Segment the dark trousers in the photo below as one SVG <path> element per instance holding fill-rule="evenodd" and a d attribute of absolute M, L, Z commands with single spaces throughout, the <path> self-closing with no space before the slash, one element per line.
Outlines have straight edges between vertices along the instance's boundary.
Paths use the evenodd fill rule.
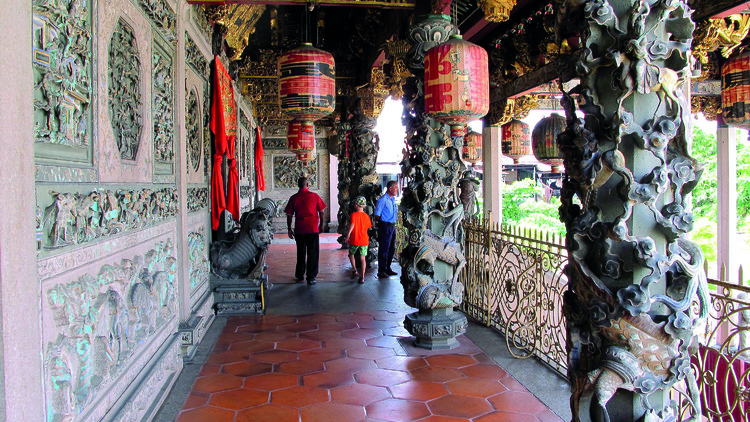
<path fill-rule="evenodd" d="M 299 279 L 303 279 L 305 275 L 305 269 L 307 274 L 307 281 L 317 277 L 319 266 L 319 233 L 311 233 L 309 234 L 299 235 L 295 236 L 295 240 L 297 249 L 297 260 L 295 272 L 295 277 Z"/>
<path fill-rule="evenodd" d="M 383 273 L 391 269 L 391 263 L 392 263 L 395 251 L 395 247 L 396 231 L 395 224 L 391 223 L 380 222 L 378 225 L 378 272 Z"/>

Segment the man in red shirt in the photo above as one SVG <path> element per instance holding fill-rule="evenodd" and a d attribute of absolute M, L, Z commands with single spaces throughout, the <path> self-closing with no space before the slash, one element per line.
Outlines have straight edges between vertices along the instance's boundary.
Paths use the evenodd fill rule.
<path fill-rule="evenodd" d="M 323 227 L 325 203 L 318 194 L 309 191 L 309 180 L 305 177 L 299 177 L 298 182 L 299 191 L 290 198 L 286 207 L 288 234 L 291 239 L 295 239 L 297 250 L 297 260 L 295 272 L 295 276 L 298 281 L 302 281 L 305 277 L 305 270 L 307 273 L 307 284 L 312 285 L 316 284 L 316 277 L 318 273 L 319 251 L 319 234 Z M 291 229 L 293 216 L 295 220 L 295 228 Z"/>

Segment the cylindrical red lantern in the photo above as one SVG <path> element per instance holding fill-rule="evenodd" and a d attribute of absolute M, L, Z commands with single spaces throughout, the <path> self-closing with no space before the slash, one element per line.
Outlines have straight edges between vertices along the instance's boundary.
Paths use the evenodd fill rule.
<path fill-rule="evenodd" d="M 454 35 L 446 42 L 430 49 L 426 54 L 424 62 L 425 102 L 425 109 L 428 115 L 444 123 L 451 125 L 452 136 L 461 136 L 464 125 L 485 115 L 489 109 L 489 82 L 488 59 L 486 50 L 474 44 L 464 41 L 460 35 Z"/>
<path fill-rule="evenodd" d="M 501 127 L 502 133 L 502 138 L 501 149 L 503 154 L 513 159 L 514 163 L 518 163 L 520 157 L 532 154 L 530 130 L 528 124 L 516 119 L 514 119 Z"/>
<path fill-rule="evenodd" d="M 464 145 L 462 149 L 462 154 L 464 161 L 474 164 L 482 160 L 482 134 L 479 133 L 472 130 L 470 130 L 464 137 Z"/>
<path fill-rule="evenodd" d="M 722 78 L 722 116 L 726 124 L 733 126 L 746 127 L 750 127 L 750 52 L 746 52 L 738 56 L 732 58 L 723 65 L 721 70 Z"/>
<path fill-rule="evenodd" d="M 287 147 L 289 151 L 297 154 L 309 152 L 315 149 L 315 133 L 314 124 L 309 121 L 292 120 L 288 123 L 287 142 Z"/>
<path fill-rule="evenodd" d="M 298 120 L 314 121 L 333 112 L 335 108 L 335 64 L 332 54 L 316 48 L 309 43 L 304 43 L 299 47 L 281 55 L 278 61 L 279 79 L 278 85 L 280 108 L 283 113 Z"/>
<path fill-rule="evenodd" d="M 555 113 L 542 119 L 537 123 L 532 132 L 532 148 L 534 156 L 541 162 L 552 166 L 553 172 L 560 172 L 560 168 L 563 164 L 563 160 L 557 144 L 557 136 L 566 129 L 566 119 L 559 114 Z"/>

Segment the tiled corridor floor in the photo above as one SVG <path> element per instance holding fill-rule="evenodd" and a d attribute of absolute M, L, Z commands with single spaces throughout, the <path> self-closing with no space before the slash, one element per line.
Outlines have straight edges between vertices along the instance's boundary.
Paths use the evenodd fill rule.
<path fill-rule="evenodd" d="M 361 287 L 348 276 L 350 270 L 345 251 L 324 243 L 321 247 L 321 270 L 318 283 L 337 282 L 326 289 L 324 285 L 293 284 L 294 292 L 272 288 L 269 292 L 269 308 L 264 316 L 229 317 L 212 351 L 199 373 L 177 419 L 181 422 L 196 421 L 308 422 L 407 421 L 443 422 L 476 421 L 533 422 L 562 420 L 465 336 L 460 336 L 460 347 L 446 351 L 431 351 L 415 348 L 408 333 L 403 327 L 404 315 L 414 310 L 392 299 L 393 291 L 400 288 L 399 278 L 377 279 L 371 273 Z M 294 244 L 273 244 L 269 253 L 269 274 L 276 284 L 294 283 L 290 275 L 294 264 Z M 350 311 L 342 298 L 350 297 L 359 310 Z M 312 300 L 320 312 L 312 312 L 304 305 Z M 343 295 L 328 302 L 317 296 L 330 296 Z M 273 296 L 288 294 L 289 300 Z"/>

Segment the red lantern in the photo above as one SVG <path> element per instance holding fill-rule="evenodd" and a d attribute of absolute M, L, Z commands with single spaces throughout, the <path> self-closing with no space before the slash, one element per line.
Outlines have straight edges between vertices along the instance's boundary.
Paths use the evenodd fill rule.
<path fill-rule="evenodd" d="M 513 159 L 517 164 L 520 157 L 532 154 L 530 130 L 528 124 L 516 119 L 514 119 L 501 127 L 502 133 L 502 139 L 501 148 L 503 154 Z"/>
<path fill-rule="evenodd" d="M 306 42 L 299 47 L 281 55 L 278 61 L 279 77 L 278 85 L 280 108 L 283 113 L 298 120 L 313 121 L 328 115 L 335 110 L 335 66 L 333 56 L 325 51 L 316 48 Z"/>
<path fill-rule="evenodd" d="M 542 119 L 537 123 L 532 132 L 532 148 L 534 156 L 541 162 L 552 166 L 553 172 L 560 172 L 560 168 L 563 164 L 563 160 L 557 144 L 557 136 L 566 129 L 567 123 L 565 118 L 557 113 L 554 113 L 549 116 Z"/>
<path fill-rule="evenodd" d="M 727 61 L 722 67 L 722 116 L 726 124 L 733 126 L 746 127 L 750 127 L 750 74 L 750 52 L 746 52 Z"/>
<path fill-rule="evenodd" d="M 313 150 L 300 153 L 296 153 L 296 158 L 301 161 L 307 163 L 314 161 L 317 157 L 317 152 L 316 148 L 313 148 Z"/>
<path fill-rule="evenodd" d="M 315 149 L 314 123 L 308 121 L 293 120 L 288 123 L 287 144 L 288 150 L 297 154 L 311 151 Z"/>
<path fill-rule="evenodd" d="M 488 59 L 486 50 L 474 44 L 464 41 L 460 35 L 454 35 L 446 42 L 430 49 L 426 54 L 424 62 L 425 71 L 424 75 L 425 85 L 425 109 L 428 115 L 444 123 L 451 125 L 452 136 L 462 136 L 463 128 L 468 122 L 482 117 L 489 111 L 489 82 Z"/>
<path fill-rule="evenodd" d="M 470 129 L 464 138 L 464 145 L 462 149 L 462 154 L 464 161 L 474 164 L 482 160 L 482 134 L 481 134 Z"/>

